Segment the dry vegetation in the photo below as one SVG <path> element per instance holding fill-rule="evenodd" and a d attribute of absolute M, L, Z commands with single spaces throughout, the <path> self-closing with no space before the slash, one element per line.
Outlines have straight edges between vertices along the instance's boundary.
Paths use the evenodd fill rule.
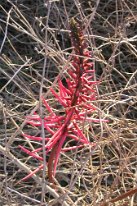
<path fill-rule="evenodd" d="M 137 0 L 131 0 L 54 0 L 50 1 L 38 0 L 34 1 L 24 0 L 1 0 L 0 13 L 0 50 L 1 54 L 0 59 L 0 205 L 39 205 L 56 206 L 60 205 L 93 206 L 114 205 L 121 206 L 132 205 L 137 205 L 137 195 L 131 190 L 137 187 L 137 88 L 137 72 L 136 68 L 137 60 Z M 56 86 L 58 74 L 65 75 L 67 62 L 69 61 L 69 54 L 71 51 L 68 22 L 71 17 L 77 17 L 82 21 L 85 28 L 85 33 L 91 49 L 92 47 L 96 71 L 96 78 L 101 81 L 98 90 L 98 100 L 94 103 L 102 111 L 100 115 L 109 120 L 109 123 L 105 123 L 95 126 L 94 124 L 85 126 L 84 131 L 88 138 L 92 141 L 96 142 L 97 146 L 92 150 L 89 148 L 85 148 L 63 154 L 60 159 L 57 170 L 56 179 L 58 185 L 55 190 L 48 181 L 46 170 L 45 173 L 40 172 L 25 182 L 18 183 L 25 175 L 39 166 L 39 162 L 29 157 L 19 149 L 19 145 L 29 145 L 33 147 L 33 141 L 28 142 L 20 135 L 24 132 L 32 135 L 41 133 L 41 128 L 37 129 L 25 124 L 26 115 L 30 115 L 35 111 L 40 111 L 42 107 L 39 103 L 39 96 L 43 93 L 46 98 L 51 98 L 49 90 L 50 86 Z M 118 197 L 114 203 L 105 203 Z M 128 190 L 132 193 L 128 196 Z M 119 195 L 125 194 L 124 198 Z M 53 99 L 53 104 L 57 103 Z"/>

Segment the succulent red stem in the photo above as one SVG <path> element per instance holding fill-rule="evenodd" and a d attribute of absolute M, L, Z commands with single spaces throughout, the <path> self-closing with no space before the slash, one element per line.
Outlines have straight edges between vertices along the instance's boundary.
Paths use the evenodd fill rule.
<path fill-rule="evenodd" d="M 89 121 L 98 122 L 102 121 L 91 117 L 91 115 L 97 108 L 91 102 L 96 100 L 96 91 L 95 86 L 99 83 L 96 81 L 94 81 L 93 76 L 94 70 L 92 69 L 93 63 L 91 60 L 91 53 L 88 49 L 88 47 L 81 28 L 80 24 L 72 18 L 70 22 L 71 39 L 75 54 L 72 57 L 71 63 L 72 67 L 68 68 L 68 75 L 66 78 L 66 86 L 64 86 L 60 78 L 58 80 L 58 84 L 59 92 L 56 92 L 52 87 L 50 90 L 54 98 L 64 109 L 64 113 L 59 115 L 55 112 L 46 100 L 42 97 L 43 104 L 47 110 L 48 114 L 44 119 L 44 126 L 47 131 L 52 136 L 45 139 L 46 143 L 45 146 L 46 154 L 49 154 L 48 167 L 48 173 L 49 181 L 53 183 L 53 176 L 55 176 L 57 164 L 61 153 L 73 149 L 79 148 L 86 145 L 94 146 L 94 143 L 90 143 L 87 139 L 81 128 L 84 122 Z M 21 146 L 19 147 L 30 156 L 31 156 L 41 161 L 44 159 L 37 154 L 42 151 L 42 146 L 32 151 L 30 151 Z M 27 116 L 28 122 L 33 126 L 41 126 L 41 119 L 39 115 L 35 113 L 33 116 Z M 79 143 L 75 146 L 71 147 L 63 148 L 64 143 L 68 137 Z M 34 141 L 42 141 L 42 137 L 37 137 L 29 135 L 24 134 L 24 137 Z M 43 168 L 43 163 L 41 166 L 26 177 L 25 180 Z"/>

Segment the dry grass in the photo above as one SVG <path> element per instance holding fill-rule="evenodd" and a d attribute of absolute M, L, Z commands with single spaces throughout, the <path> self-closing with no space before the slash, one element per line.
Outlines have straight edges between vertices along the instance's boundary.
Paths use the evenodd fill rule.
<path fill-rule="evenodd" d="M 44 0 L 30 1 L 25 0 L 13 1 L 6 1 L 2 0 L 0 10 L 0 50 L 1 54 L 0 59 L 0 205 L 55 205 L 53 206 L 64 205 L 92 206 L 110 205 L 105 202 L 117 197 L 137 187 L 137 89 L 137 72 L 136 68 L 137 60 L 137 37 L 136 33 L 137 27 L 137 0 L 92 0 L 88 1 L 76 0 L 54 0 L 44 3 Z M 99 89 L 99 95 L 96 105 L 102 112 L 103 117 L 109 119 L 109 123 L 104 123 L 98 126 L 92 125 L 86 125 L 84 129 L 89 139 L 97 142 L 97 147 L 93 150 L 86 148 L 73 152 L 66 153 L 61 156 L 56 176 L 58 186 L 54 190 L 49 183 L 46 173 L 39 173 L 26 182 L 16 183 L 28 173 L 38 167 L 38 162 L 28 157 L 18 149 L 18 144 L 34 146 L 33 141 L 27 142 L 21 137 L 23 132 L 30 134 L 39 134 L 41 131 L 25 124 L 25 117 L 35 111 L 44 112 L 39 101 L 39 96 L 43 93 L 46 98 L 50 98 L 49 86 L 56 86 L 56 78 L 58 74 L 63 76 L 67 71 L 65 69 L 69 58 L 70 48 L 68 21 L 72 16 L 77 17 L 85 24 L 85 30 L 90 46 L 93 50 L 96 72 L 96 78 L 102 80 Z M 113 205 L 121 206 L 128 205 L 132 206 L 137 204 L 137 198 L 136 193 L 116 201 Z"/>

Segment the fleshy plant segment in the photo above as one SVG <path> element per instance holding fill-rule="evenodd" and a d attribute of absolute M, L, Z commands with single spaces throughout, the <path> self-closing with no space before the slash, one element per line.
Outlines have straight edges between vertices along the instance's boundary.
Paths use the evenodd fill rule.
<path fill-rule="evenodd" d="M 95 87 L 97 84 L 93 77 L 94 76 L 93 63 L 91 59 L 91 53 L 88 49 L 87 43 L 84 37 L 82 29 L 79 23 L 72 18 L 70 21 L 71 41 L 74 49 L 72 55 L 70 65 L 67 71 L 69 75 L 66 75 L 66 82 L 65 86 L 60 78 L 58 80 L 58 92 L 51 88 L 51 92 L 55 101 L 60 105 L 63 112 L 59 113 L 55 112 L 55 109 L 50 106 L 49 101 L 41 97 L 47 114 L 44 119 L 44 126 L 45 130 L 49 133 L 48 137 L 45 137 L 45 149 L 46 153 L 49 157 L 48 162 L 48 173 L 49 181 L 53 183 L 53 178 L 55 175 L 58 162 L 61 152 L 65 152 L 88 145 L 94 146 L 89 142 L 84 133 L 82 129 L 86 121 L 99 122 L 100 120 L 92 118 L 92 114 L 96 109 L 92 103 L 96 100 L 96 91 Z M 30 156 L 37 159 L 41 162 L 43 161 L 42 152 L 42 146 L 36 149 L 31 151 L 27 149 L 22 146 L 19 147 Z M 36 113 L 33 115 L 27 117 L 27 122 L 34 126 L 41 126 L 41 117 Z M 24 134 L 24 137 L 34 141 L 42 142 L 42 137 L 37 137 Z M 42 162 L 41 165 L 34 171 L 23 179 L 24 180 L 30 177 L 38 171 L 44 168 Z M 72 140 L 75 142 L 75 146 L 69 147 L 64 147 L 65 143 L 70 140 Z"/>

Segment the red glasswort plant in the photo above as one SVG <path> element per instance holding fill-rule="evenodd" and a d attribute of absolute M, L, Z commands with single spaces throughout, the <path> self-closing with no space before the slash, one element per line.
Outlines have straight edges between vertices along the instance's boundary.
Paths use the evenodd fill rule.
<path fill-rule="evenodd" d="M 74 48 L 74 54 L 71 59 L 71 65 L 68 69 L 68 75 L 66 78 L 66 86 L 64 86 L 62 81 L 58 78 L 58 93 L 51 87 L 51 92 L 56 101 L 64 108 L 64 113 L 60 114 L 56 114 L 46 100 L 42 97 L 43 104 L 48 114 L 44 119 L 44 128 L 50 135 L 49 139 L 45 137 L 45 147 L 46 155 L 49 155 L 48 166 L 48 173 L 49 181 L 53 183 L 53 176 L 55 176 L 57 164 L 61 153 L 88 145 L 94 145 L 88 141 L 81 128 L 85 121 L 90 121 L 99 122 L 100 120 L 92 118 L 91 116 L 93 112 L 96 109 L 91 102 L 96 100 L 96 91 L 95 86 L 97 83 L 92 76 L 94 76 L 93 63 L 91 60 L 91 53 L 88 49 L 88 47 L 81 28 L 79 23 L 72 18 L 70 22 L 71 39 L 72 45 Z M 42 147 L 36 149 L 32 151 L 20 146 L 21 149 L 30 156 L 31 156 L 41 161 L 43 160 L 43 157 L 39 155 L 42 151 Z M 27 117 L 28 123 L 34 126 L 40 126 L 42 125 L 40 116 L 38 114 L 34 114 L 33 116 Z M 72 138 L 76 143 L 77 142 L 76 146 L 70 147 L 64 147 L 64 142 Z M 24 137 L 36 141 L 42 141 L 42 137 L 37 137 L 24 134 Z M 30 177 L 35 173 L 43 168 L 43 163 L 32 173 L 22 179 L 24 180 Z"/>

